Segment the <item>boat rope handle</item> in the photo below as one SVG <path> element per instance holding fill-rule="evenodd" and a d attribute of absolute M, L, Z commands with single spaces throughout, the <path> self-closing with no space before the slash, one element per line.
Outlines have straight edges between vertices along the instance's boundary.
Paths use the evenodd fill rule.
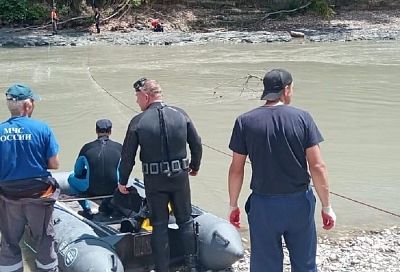
<path fill-rule="evenodd" d="M 101 196 L 85 197 L 67 198 L 61 199 L 63 198 L 59 199 L 58 198 L 58 202 L 71 202 L 85 200 L 99 200 L 111 198 L 114 196 L 112 195 L 103 195 L 105 196 Z"/>

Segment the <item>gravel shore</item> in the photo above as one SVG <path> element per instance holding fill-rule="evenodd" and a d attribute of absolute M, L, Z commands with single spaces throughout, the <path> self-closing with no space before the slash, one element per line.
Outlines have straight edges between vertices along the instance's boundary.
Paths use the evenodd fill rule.
<path fill-rule="evenodd" d="M 106 45 L 170 45 L 203 44 L 214 42 L 231 43 L 254 43 L 287 42 L 301 39 L 307 42 L 342 42 L 366 40 L 400 40 L 400 10 L 372 11 L 349 11 L 338 14 L 330 22 L 317 17 L 309 16 L 297 16 L 283 20 L 265 21 L 265 27 L 261 27 L 262 31 L 229 31 L 218 29 L 207 29 L 207 32 L 190 32 L 171 29 L 161 33 L 154 33 L 144 24 L 132 24 L 128 27 L 117 27 L 118 31 L 103 31 L 99 34 L 93 34 L 87 30 L 61 29 L 58 35 L 51 35 L 50 29 L 32 30 L 24 30 L 0 28 L 0 47 L 25 47 L 48 46 L 83 46 L 99 44 Z M 303 33 L 304 37 L 296 38 L 291 35 L 292 31 Z"/>
<path fill-rule="evenodd" d="M 389 229 L 378 231 L 366 231 L 346 237 L 336 238 L 319 237 L 318 242 L 317 259 L 318 271 L 323 272 L 334 272 L 338 271 L 347 272 L 396 272 L 400 271 L 400 227 L 396 226 Z M 246 251 L 245 257 L 234 264 L 231 271 L 238 272 L 249 271 L 249 260 L 250 252 Z M 284 271 L 290 271 L 290 263 L 287 251 L 285 247 L 284 267 Z"/>

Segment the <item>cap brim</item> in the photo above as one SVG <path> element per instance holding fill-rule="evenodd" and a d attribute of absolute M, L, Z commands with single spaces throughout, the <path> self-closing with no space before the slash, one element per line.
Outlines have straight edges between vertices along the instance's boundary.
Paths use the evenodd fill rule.
<path fill-rule="evenodd" d="M 276 100 L 280 98 L 282 94 L 282 91 L 281 91 L 277 93 L 269 93 L 265 94 L 263 93 L 262 97 L 261 95 L 261 100 Z"/>
<path fill-rule="evenodd" d="M 31 99 L 33 99 L 35 101 L 40 101 L 41 99 L 42 98 L 38 95 L 34 94 L 32 94 Z"/>

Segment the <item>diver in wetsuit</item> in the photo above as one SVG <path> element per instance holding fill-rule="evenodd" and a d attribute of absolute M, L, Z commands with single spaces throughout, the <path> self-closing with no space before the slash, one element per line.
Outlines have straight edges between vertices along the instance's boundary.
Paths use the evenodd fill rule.
<path fill-rule="evenodd" d="M 191 200 L 189 180 L 189 175 L 196 176 L 198 172 L 202 155 L 202 149 L 201 140 L 190 118 L 182 109 L 166 105 L 162 100 L 162 91 L 160 86 L 156 81 L 143 78 L 134 83 L 138 104 L 143 112 L 135 116 L 130 122 L 123 145 L 119 171 L 120 178 L 118 187 L 121 193 L 128 193 L 126 186 L 130 174 L 135 163 L 135 157 L 139 146 L 140 148 L 140 157 L 144 179 L 146 196 L 150 211 L 150 220 L 153 227 L 152 240 L 152 249 L 155 260 L 155 268 L 157 272 L 169 271 L 169 260 L 168 225 L 169 216 L 168 203 L 170 203 L 179 228 L 185 252 L 185 263 L 190 271 L 196 271 L 196 248 L 193 221 L 191 217 Z M 189 144 L 190 154 L 190 162 L 187 156 L 186 144 Z"/>
<path fill-rule="evenodd" d="M 79 194 L 83 193 L 90 196 L 112 195 L 117 187 L 118 177 L 118 166 L 121 155 L 122 145 L 110 139 L 112 124 L 110 120 L 106 119 L 101 119 L 96 122 L 96 133 L 98 137 L 96 140 L 86 144 L 81 149 L 75 164 L 74 171 L 68 178 L 71 194 Z M 90 207 L 90 203 L 87 199 L 78 201 L 84 210 L 77 212 L 87 218 L 92 219 L 93 215 Z M 98 211 L 109 214 L 113 211 L 110 205 L 110 198 L 107 198 L 102 201 Z"/>

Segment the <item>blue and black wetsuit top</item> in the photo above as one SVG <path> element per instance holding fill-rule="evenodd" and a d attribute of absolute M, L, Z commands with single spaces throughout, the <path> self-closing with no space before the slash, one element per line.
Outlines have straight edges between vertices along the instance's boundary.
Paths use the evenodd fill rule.
<path fill-rule="evenodd" d="M 79 157 L 84 156 L 88 162 L 89 182 L 89 187 L 87 191 L 87 195 L 101 195 L 112 194 L 117 186 L 118 178 L 118 166 L 121 156 L 122 145 L 109 139 L 109 136 L 101 136 L 96 140 L 86 144 L 82 148 L 79 154 Z"/>
<path fill-rule="evenodd" d="M 140 145 L 140 159 L 142 163 L 151 163 L 170 162 L 174 160 L 181 160 L 187 158 L 187 144 L 189 145 L 190 153 L 190 161 L 189 165 L 190 169 L 197 171 L 199 170 L 202 153 L 202 147 L 201 140 L 195 128 L 193 123 L 185 111 L 177 107 L 168 106 L 161 102 L 154 102 L 143 112 L 135 116 L 131 121 L 128 128 L 123 145 L 120 168 L 120 184 L 126 185 L 130 174 L 135 163 L 135 156 Z"/>

